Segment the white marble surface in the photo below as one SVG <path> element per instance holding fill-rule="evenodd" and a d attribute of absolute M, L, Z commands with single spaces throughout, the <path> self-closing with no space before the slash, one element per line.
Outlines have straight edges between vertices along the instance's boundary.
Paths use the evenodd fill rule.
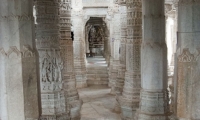
<path fill-rule="evenodd" d="M 114 110 L 115 104 L 115 96 L 110 94 L 110 88 L 109 88 L 105 86 L 90 86 L 90 87 L 77 90 L 79 91 L 80 98 L 83 100 L 83 104 L 81 112 L 81 120 L 121 120 L 120 118 L 120 114 L 115 112 Z"/>

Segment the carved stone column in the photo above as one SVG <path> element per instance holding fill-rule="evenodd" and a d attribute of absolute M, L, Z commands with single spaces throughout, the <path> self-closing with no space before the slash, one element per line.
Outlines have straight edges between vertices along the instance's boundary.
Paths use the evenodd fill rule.
<path fill-rule="evenodd" d="M 127 31 L 127 15 L 126 11 L 127 12 L 125 4 L 121 4 L 120 7 L 120 33 L 121 41 L 120 39 L 119 59 L 120 62 L 119 65 L 118 73 L 116 83 L 115 90 L 117 94 L 121 94 L 123 90 L 124 81 L 125 77 L 125 73 L 126 59 L 126 41 L 127 33 L 126 35 Z"/>
<path fill-rule="evenodd" d="M 73 42 L 71 38 L 71 0 L 59 0 L 59 5 L 60 21 L 60 31 L 61 37 L 60 41 L 61 51 L 61 55 L 63 63 L 62 75 L 63 79 L 63 87 L 65 99 L 66 109 L 67 114 L 68 112 L 68 118 L 71 120 L 80 119 L 80 110 L 82 105 L 82 101 L 80 99 L 79 101 L 79 96 L 76 88 L 76 84 L 74 66 L 73 47 Z"/>
<path fill-rule="evenodd" d="M 113 16 L 112 20 L 111 41 L 111 55 L 110 64 L 109 73 L 110 71 L 109 78 L 109 85 L 111 88 L 111 93 L 114 94 L 116 93 L 115 90 L 116 83 L 118 71 L 119 65 L 119 55 L 120 39 L 120 17 L 119 6 L 120 5 L 116 4 L 110 8 L 111 9 L 107 11 Z"/>
<path fill-rule="evenodd" d="M 75 71 L 76 83 L 76 87 L 79 88 L 87 87 L 87 81 L 86 72 L 85 49 L 85 42 L 83 36 L 83 30 L 84 26 L 83 21 L 83 15 L 82 10 L 78 11 L 75 11 L 74 9 L 72 16 L 73 14 L 72 20 L 73 18 L 73 22 L 72 25 L 73 23 L 74 35 L 74 45 L 73 43 L 74 49 L 74 63 Z"/>
<path fill-rule="evenodd" d="M 164 4 L 164 0 L 143 0 L 142 4 L 143 12 L 143 38 L 141 50 L 141 67 L 142 85 L 142 89 L 140 93 L 140 105 L 137 118 L 139 120 L 156 120 L 154 119 L 163 120 L 168 120 L 169 110 L 169 101 L 167 87 L 167 49 L 165 41 L 165 27 Z"/>
<path fill-rule="evenodd" d="M 120 51 L 119 59 L 120 63 L 119 64 L 118 73 L 115 87 L 116 97 L 117 102 L 115 108 L 116 111 L 120 111 L 121 108 L 119 104 L 119 96 L 121 96 L 123 89 L 125 77 L 126 65 L 126 45 L 127 29 L 127 12 L 126 3 L 121 1 L 120 4 L 120 32 L 121 38 L 120 42 L 120 46 L 119 53 Z"/>
<path fill-rule="evenodd" d="M 122 119 L 125 120 L 133 119 L 135 113 L 137 108 L 139 107 L 139 99 L 141 86 L 141 82 L 140 63 L 140 52 L 142 37 L 142 7 L 141 0 L 128 0 L 126 1 L 127 9 L 127 33 L 126 52 L 126 67 L 125 80 L 122 95 L 120 99 L 120 102 L 122 114 Z"/>
<path fill-rule="evenodd" d="M 35 2 L 36 14 L 36 46 L 38 50 L 39 56 L 40 68 L 39 66 L 40 72 L 40 81 L 41 103 L 41 118 L 39 119 L 49 119 L 53 120 L 64 119 L 68 119 L 68 116 L 66 110 L 65 98 L 63 88 L 63 80 L 62 75 L 63 63 L 60 52 L 61 52 L 60 48 L 59 39 L 60 41 L 59 20 L 59 6 L 58 1 L 52 0 L 36 0 Z"/>
<path fill-rule="evenodd" d="M 177 65 L 178 76 L 177 79 L 177 116 L 179 119 L 196 120 L 200 119 L 200 102 L 199 104 L 200 98 L 200 79 L 199 81 L 200 75 L 200 61 L 199 57 L 200 53 L 200 16 L 200 1 L 198 0 L 179 0 L 178 7 L 178 34 Z"/>
<path fill-rule="evenodd" d="M 27 1 L 21 0 L 1 0 L 0 3 L 0 120 L 36 120 L 39 118 L 38 89 L 37 83 L 38 79 L 37 72 L 38 74 L 37 67 L 37 57 L 35 45 L 34 34 L 33 35 L 34 29 L 33 6 L 32 0 L 25 0 Z"/>

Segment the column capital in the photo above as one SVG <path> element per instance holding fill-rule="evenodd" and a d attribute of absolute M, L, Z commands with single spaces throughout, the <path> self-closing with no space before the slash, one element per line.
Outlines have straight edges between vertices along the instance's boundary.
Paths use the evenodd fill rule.
<path fill-rule="evenodd" d="M 72 9 L 72 17 L 83 17 L 84 16 L 84 12 L 85 12 L 83 9 L 77 10 Z"/>

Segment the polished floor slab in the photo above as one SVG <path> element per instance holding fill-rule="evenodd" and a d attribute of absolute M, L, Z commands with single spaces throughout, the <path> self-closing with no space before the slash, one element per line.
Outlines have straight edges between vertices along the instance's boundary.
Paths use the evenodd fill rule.
<path fill-rule="evenodd" d="M 114 111 L 115 103 L 116 103 L 115 96 L 110 94 L 110 88 L 106 86 L 98 85 L 99 86 L 95 85 L 97 86 L 91 86 L 87 88 L 80 89 L 78 90 L 79 92 L 80 97 L 83 101 L 83 105 L 81 111 L 81 120 L 121 120 L 120 118 L 120 114 Z"/>

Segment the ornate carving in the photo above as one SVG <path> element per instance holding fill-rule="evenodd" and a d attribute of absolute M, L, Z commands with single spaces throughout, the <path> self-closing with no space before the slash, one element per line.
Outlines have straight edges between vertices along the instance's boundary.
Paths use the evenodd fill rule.
<path fill-rule="evenodd" d="M 165 4 L 165 14 L 166 14 L 170 13 L 173 9 L 173 5 L 171 4 Z"/>
<path fill-rule="evenodd" d="M 59 6 L 58 1 L 54 0 L 42 0 L 44 1 L 39 0 L 35 0 L 36 16 L 36 46 L 38 50 L 39 55 L 40 69 L 40 77 L 41 99 L 42 115 L 40 119 L 53 120 L 64 120 L 67 116 L 68 118 L 68 113 L 66 109 L 67 103 L 66 105 L 66 100 L 63 89 L 63 75 L 62 77 L 63 62 L 61 56 L 59 40 L 60 40 L 59 29 Z"/>
<path fill-rule="evenodd" d="M 79 96 L 77 91 L 76 88 L 76 83 L 74 67 L 73 45 L 73 41 L 71 39 L 71 0 L 61 0 L 59 1 L 60 7 L 59 6 L 60 20 L 59 22 L 60 26 L 60 30 L 61 38 L 60 40 L 61 56 L 63 63 L 62 75 L 63 79 L 63 87 L 64 91 L 65 103 L 66 104 L 65 109 L 67 113 L 68 119 L 75 119 L 80 117 L 80 110 L 82 105 L 82 101 L 80 99 L 79 101 Z M 63 120 L 61 119 L 62 118 L 60 118 L 56 120 Z M 65 120 L 67 119 L 62 119 Z"/>
<path fill-rule="evenodd" d="M 189 48 L 185 48 L 184 50 L 183 48 L 183 51 L 181 55 L 179 55 L 178 60 L 180 62 L 196 62 L 196 60 L 193 54 L 190 53 Z"/>
<path fill-rule="evenodd" d="M 140 104 L 140 112 L 142 113 L 146 113 L 144 114 L 139 114 L 138 118 L 136 119 L 147 120 L 153 120 L 155 119 L 164 120 L 168 119 L 169 105 L 168 100 L 169 102 L 168 96 L 168 92 L 167 90 L 165 91 L 141 91 Z"/>
<path fill-rule="evenodd" d="M 25 45 L 24 44 L 22 51 L 18 50 L 19 49 L 15 46 L 11 46 L 7 52 L 5 52 L 4 48 L 0 48 L 0 55 L 2 55 L 8 58 L 9 58 L 10 55 L 14 53 L 15 54 L 19 57 L 24 57 L 22 58 L 30 57 L 34 57 L 35 55 L 35 54 L 31 48 L 29 47 L 31 46 Z"/>
<path fill-rule="evenodd" d="M 177 83 L 178 85 L 178 89 L 177 94 L 178 92 L 177 99 L 177 116 L 183 118 L 189 118 L 190 116 L 190 111 L 192 110 L 191 105 L 192 107 L 191 98 L 192 100 L 193 90 L 191 89 L 194 89 L 193 86 L 194 88 L 193 84 L 197 84 L 195 82 L 194 70 L 195 72 L 195 66 L 197 65 L 197 61 L 199 56 L 199 52 L 197 48 L 197 50 L 198 54 L 191 54 L 191 51 L 190 53 L 189 48 L 184 48 L 182 52 L 178 57 L 178 78 Z"/>
<path fill-rule="evenodd" d="M 45 55 L 40 57 L 42 59 L 41 63 L 42 67 L 41 65 L 42 73 L 42 82 L 46 83 L 47 82 L 51 82 L 49 83 L 56 82 L 61 82 L 62 78 L 61 77 L 61 69 L 63 68 L 62 64 L 64 64 L 56 58 L 58 58 L 61 56 L 56 56 L 52 57 L 49 55 L 47 51 L 43 54 Z"/>
<path fill-rule="evenodd" d="M 121 108 L 123 112 L 122 117 L 124 119 L 133 119 L 134 115 L 136 112 L 136 110 L 139 106 L 139 101 L 141 81 L 140 64 L 140 52 L 142 37 L 142 5 L 141 0 L 126 0 L 127 12 L 127 24 L 126 51 L 126 69 L 124 85 L 122 95 L 120 98 L 120 102 Z M 127 110 L 128 108 L 128 112 Z"/>

